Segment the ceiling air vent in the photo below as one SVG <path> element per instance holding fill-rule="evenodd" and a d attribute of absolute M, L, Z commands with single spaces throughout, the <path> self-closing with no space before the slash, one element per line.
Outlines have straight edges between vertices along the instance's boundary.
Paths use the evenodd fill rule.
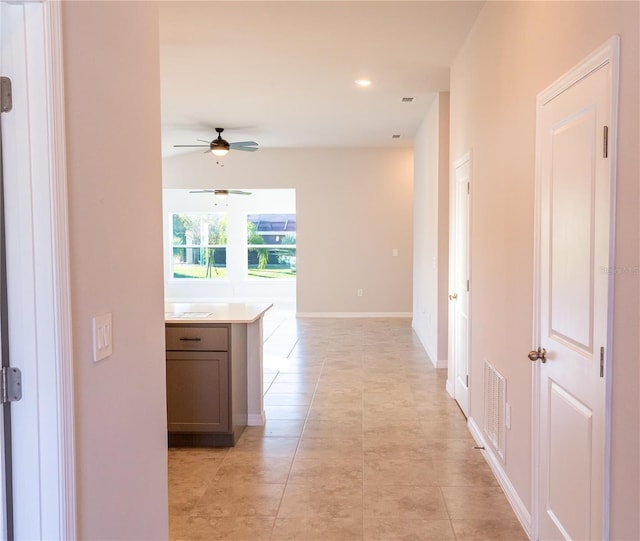
<path fill-rule="evenodd" d="M 399 134 L 392 134 L 391 138 L 392 137 L 394 139 L 398 139 L 402 136 Z"/>
<path fill-rule="evenodd" d="M 400 100 L 404 103 L 409 103 L 413 102 L 415 98 L 413 97 L 404 97 Z"/>

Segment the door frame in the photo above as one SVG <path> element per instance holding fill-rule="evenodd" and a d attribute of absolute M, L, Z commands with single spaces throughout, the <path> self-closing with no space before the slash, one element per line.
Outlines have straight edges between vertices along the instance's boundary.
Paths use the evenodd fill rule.
<path fill-rule="evenodd" d="M 459 158 L 451 162 L 449 197 L 450 204 L 449 225 L 449 269 L 448 286 L 450 294 L 455 290 L 455 244 L 457 207 L 456 202 L 456 170 L 467 162 L 469 166 L 468 182 L 470 187 L 472 180 L 472 153 L 469 149 Z M 451 397 L 457 402 L 456 393 L 457 369 L 455 355 L 455 309 L 453 301 L 449 300 L 448 321 L 448 355 L 449 361 L 447 389 Z M 471 329 L 472 325 L 471 318 L 471 291 L 469 287 L 468 296 L 467 352 L 469 385 L 467 385 L 467 411 L 462 410 L 466 416 L 470 417 L 471 392 L 470 353 Z M 471 199 L 469 190 L 469 196 L 467 210 L 467 254 L 468 278 L 471 283 L 470 255 L 471 249 Z"/>
<path fill-rule="evenodd" d="M 20 200 L 14 212 L 29 212 L 24 219 L 30 226 L 30 233 L 21 242 L 30 256 L 26 262 L 25 276 L 20 278 L 20 289 L 34 304 L 18 314 L 28 318 L 33 340 L 34 358 L 13 359 L 17 367 L 28 362 L 29 369 L 22 378 L 37 375 L 37 383 L 24 381 L 38 397 L 23 395 L 22 418 L 38 440 L 28 442 L 30 456 L 37 456 L 38 464 L 14 463 L 14 479 L 29 475 L 39 485 L 29 489 L 37 493 L 38 501 L 24 501 L 25 495 L 15 497 L 16 535 L 23 531 L 37 532 L 41 538 L 76 539 L 76 498 L 74 432 L 74 399 L 68 222 L 66 180 L 66 139 L 63 83 L 62 4 L 51 0 L 36 2 L 21 0 L 10 5 L 22 11 L 15 29 L 24 32 L 26 67 L 29 82 L 24 93 L 28 108 L 28 142 L 20 143 L 17 148 L 32 173 L 28 180 L 31 200 Z M 19 444 L 20 426 L 14 426 L 14 457 Z M 13 327 L 20 330 L 21 319 L 13 321 Z M 8 36 L 6 45 L 13 50 Z"/>
<path fill-rule="evenodd" d="M 611 126 L 609 126 L 609 146 L 611 187 L 609 261 L 608 268 L 612 268 L 614 264 L 615 234 L 615 189 L 616 183 L 619 83 L 619 62 L 620 40 L 619 36 L 614 36 L 544 90 L 537 95 L 536 106 L 535 196 L 534 217 L 534 277 L 533 300 L 534 307 L 531 349 L 535 350 L 539 346 L 541 338 L 540 320 L 541 308 L 541 271 L 540 264 L 541 242 L 542 182 L 540 166 L 541 161 L 540 146 L 541 131 L 539 109 L 547 103 L 607 63 L 611 65 Z M 604 436 L 603 492 L 603 538 L 608 540 L 610 531 L 610 497 L 611 433 L 612 369 L 614 278 L 615 273 L 609 272 L 608 288 L 607 343 L 605 357 L 604 383 L 605 387 Z M 539 498 L 540 450 L 540 388 L 541 366 L 538 361 L 532 364 L 532 459 L 531 484 L 532 520 L 531 529 L 532 539 L 538 539 L 540 514 Z"/>

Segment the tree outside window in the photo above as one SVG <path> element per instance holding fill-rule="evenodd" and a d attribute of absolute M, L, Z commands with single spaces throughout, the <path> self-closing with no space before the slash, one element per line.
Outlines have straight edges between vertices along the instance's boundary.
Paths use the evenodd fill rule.
<path fill-rule="evenodd" d="M 227 219 L 225 214 L 219 213 L 173 213 L 172 218 L 172 233 L 173 237 L 172 248 L 172 276 L 176 279 L 220 279 L 226 277 L 227 265 L 226 258 L 227 236 Z"/>
<path fill-rule="evenodd" d="M 297 269 L 296 262 L 296 214 L 249 214 L 247 218 L 247 257 L 248 279 L 290 279 L 295 278 Z"/>

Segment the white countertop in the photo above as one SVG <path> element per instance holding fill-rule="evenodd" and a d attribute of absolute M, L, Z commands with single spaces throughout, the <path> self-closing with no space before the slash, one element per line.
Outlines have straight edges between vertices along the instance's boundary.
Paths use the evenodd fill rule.
<path fill-rule="evenodd" d="M 252 323 L 264 316 L 265 312 L 271 308 L 274 304 L 266 303 L 242 303 L 165 303 L 165 323 Z"/>

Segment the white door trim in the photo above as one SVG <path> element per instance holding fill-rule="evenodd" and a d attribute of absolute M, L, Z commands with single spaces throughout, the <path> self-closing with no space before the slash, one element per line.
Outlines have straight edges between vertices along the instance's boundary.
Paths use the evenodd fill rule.
<path fill-rule="evenodd" d="M 49 127 L 48 138 L 49 147 L 52 221 L 51 225 L 54 280 L 54 308 L 56 316 L 56 356 L 58 360 L 58 427 L 59 465 L 60 533 L 63 539 L 76 539 L 76 497 L 75 462 L 73 354 L 71 311 L 69 240 L 66 165 L 66 140 L 62 35 L 62 3 L 48 0 L 44 3 L 45 17 L 45 49 L 48 78 Z"/>
<path fill-rule="evenodd" d="M 617 134 L 619 91 L 619 60 L 620 40 L 619 36 L 614 36 L 588 57 L 536 96 L 538 109 L 606 64 L 611 64 L 611 126 L 609 126 L 609 163 L 611 178 L 610 236 L 609 249 L 609 269 L 614 266 L 615 232 L 615 196 L 617 153 Z M 608 284 L 609 301 L 607 319 L 607 341 L 604 377 L 605 381 L 604 450 L 603 539 L 608 539 L 610 530 L 610 467 L 612 368 L 614 273 L 610 272 Z M 541 190 L 542 180 L 539 165 L 541 160 L 539 138 L 541 134 L 540 118 L 537 114 L 536 123 L 537 140 L 535 159 L 536 166 L 535 183 L 534 240 L 534 311 L 531 349 L 536 349 L 541 341 L 540 317 L 541 311 L 540 287 L 541 283 L 541 270 L 540 266 L 541 244 L 540 232 L 542 203 Z M 540 460 L 539 446 L 540 436 L 540 363 L 535 361 L 532 365 L 532 523 L 531 539 L 538 539 L 540 514 L 539 503 L 539 482 Z"/>

